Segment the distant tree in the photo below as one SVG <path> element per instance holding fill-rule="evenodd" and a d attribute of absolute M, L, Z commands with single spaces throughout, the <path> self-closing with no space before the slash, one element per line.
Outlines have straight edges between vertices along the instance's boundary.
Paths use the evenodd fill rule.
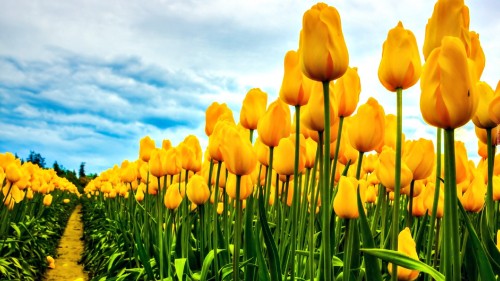
<path fill-rule="evenodd" d="M 34 164 L 36 164 L 42 168 L 45 168 L 46 163 L 45 162 L 45 158 L 41 156 L 41 154 L 31 150 L 29 155 L 27 159 L 26 158 L 26 162 L 31 162 Z"/>
<path fill-rule="evenodd" d="M 57 175 L 61 177 L 64 176 L 65 172 L 64 173 L 64 168 L 59 165 L 57 161 L 56 160 L 53 164 L 53 168 Z"/>
<path fill-rule="evenodd" d="M 85 164 L 86 164 L 85 162 L 81 162 L 79 170 L 79 178 L 84 178 L 86 177 L 85 172 Z"/>

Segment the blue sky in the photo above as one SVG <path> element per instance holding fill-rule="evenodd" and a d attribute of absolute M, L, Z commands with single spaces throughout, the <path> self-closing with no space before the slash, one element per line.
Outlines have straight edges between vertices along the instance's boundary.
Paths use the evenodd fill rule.
<path fill-rule="evenodd" d="M 137 159 L 139 139 L 148 134 L 160 145 L 162 139 L 170 139 L 175 146 L 188 134 L 198 135 L 203 148 L 207 143 L 204 131 L 204 111 L 214 101 L 227 103 L 238 119 L 241 101 L 249 89 L 256 87 L 268 92 L 270 102 L 277 97 L 283 74 L 283 59 L 286 51 L 297 48 L 303 13 L 315 3 L 310 1 L 234 1 L 224 0 L 202 1 L 194 0 L 138 1 L 66 1 L 62 0 L 46 1 L 18 0 L 3 1 L 0 5 L 0 152 L 16 152 L 25 159 L 31 149 L 45 156 L 48 166 L 56 160 L 66 168 L 77 170 L 80 162 L 86 162 L 87 172 L 100 172 L 126 159 Z M 395 113 L 395 96 L 384 89 L 378 80 L 377 71 L 382 49 L 388 30 L 396 26 L 399 20 L 416 35 L 420 50 L 423 44 L 425 25 L 433 10 L 434 1 L 394 0 L 326 1 L 339 10 L 352 66 L 358 67 L 362 85 L 361 104 L 373 95 L 389 113 Z M 465 1 L 470 8 L 471 30 L 478 32 L 487 60 L 482 79 L 495 88 L 500 75 L 499 0 Z M 407 139 L 434 137 L 434 129 L 425 125 L 420 116 L 419 103 L 419 85 L 404 93 L 404 125 Z M 457 139 L 466 141 L 471 157 L 476 154 L 477 142 L 471 125 L 458 130 Z"/>

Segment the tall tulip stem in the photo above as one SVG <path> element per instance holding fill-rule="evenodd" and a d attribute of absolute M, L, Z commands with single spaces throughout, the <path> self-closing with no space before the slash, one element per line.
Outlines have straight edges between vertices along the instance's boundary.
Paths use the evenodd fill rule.
<path fill-rule="evenodd" d="M 487 185 L 486 208 L 487 220 L 490 230 L 490 237 L 493 232 L 495 227 L 494 218 L 494 213 L 493 188 L 493 181 L 492 183 L 493 177 L 494 163 L 495 151 L 495 147 L 492 143 L 492 128 L 486 129 L 487 133 L 487 166 Z"/>
<path fill-rule="evenodd" d="M 292 200 L 292 222 L 291 229 L 292 227 L 291 240 L 291 255 L 289 259 L 288 258 L 290 268 L 291 280 L 295 280 L 295 272 L 294 268 L 295 262 L 295 256 L 297 239 L 294 238 L 297 237 L 298 214 L 299 204 L 299 185 L 298 174 L 299 164 L 300 134 L 300 106 L 296 104 L 295 109 L 295 144 L 294 167 L 294 188 Z"/>
<path fill-rule="evenodd" d="M 236 204 L 236 215 L 235 228 L 234 243 L 233 264 L 233 268 L 234 280 L 239 280 L 239 261 L 240 243 L 241 235 L 242 213 L 242 203 L 240 199 L 240 193 L 241 176 L 237 174 L 236 179 L 236 196 L 235 200 Z"/>
<path fill-rule="evenodd" d="M 402 139 L 402 88 L 398 88 L 396 92 L 397 96 L 397 120 L 396 143 L 396 148 L 395 171 L 395 186 L 394 191 L 393 212 L 391 240 L 391 249 L 397 252 L 398 246 L 399 222 L 400 196 L 401 180 L 401 161 Z M 397 281 L 397 266 L 393 264 L 392 273 L 392 280 Z"/>
<path fill-rule="evenodd" d="M 330 186 L 329 182 L 330 176 L 330 112 L 329 85 L 329 81 L 324 81 L 323 84 L 324 108 L 324 143 L 323 160 L 322 175 L 320 175 L 322 182 L 321 186 L 322 190 L 321 194 L 322 206 L 322 241 L 323 261 L 324 280 L 328 281 L 332 280 L 332 272 L 330 248 L 330 219 L 332 210 L 331 209 Z"/>
<path fill-rule="evenodd" d="M 458 218 L 456 176 L 455 156 L 454 133 L 454 129 L 447 129 L 445 132 L 445 152 L 446 156 L 445 169 L 445 180 L 444 217 L 444 237 L 446 237 L 444 246 L 445 248 L 444 256 L 445 260 L 445 276 L 450 280 L 461 280 L 461 275 L 460 256 Z"/>

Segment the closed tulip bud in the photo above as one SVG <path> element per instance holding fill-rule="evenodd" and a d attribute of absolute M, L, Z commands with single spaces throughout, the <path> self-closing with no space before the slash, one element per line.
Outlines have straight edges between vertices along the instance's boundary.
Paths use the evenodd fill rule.
<path fill-rule="evenodd" d="M 417 43 L 414 35 L 410 30 L 404 29 L 403 25 L 400 20 L 397 26 L 389 31 L 386 41 L 383 44 L 382 58 L 378 70 L 378 77 L 383 86 L 388 90 L 394 92 L 398 89 L 406 89 L 414 85 L 419 80 L 421 71 L 421 62 Z"/>
<path fill-rule="evenodd" d="M 219 121 L 215 126 L 213 132 L 210 136 L 209 139 L 208 150 L 210 158 L 214 160 L 219 162 L 223 161 L 223 158 L 220 149 L 221 141 L 225 136 L 225 130 L 229 124 L 230 126 L 231 124 L 232 123 L 225 121 Z"/>
<path fill-rule="evenodd" d="M 46 206 L 50 206 L 52 202 L 53 197 L 52 196 L 51 194 L 46 194 L 43 199 L 43 205 Z"/>
<path fill-rule="evenodd" d="M 145 186 L 142 182 L 138 187 L 135 194 L 135 198 L 138 202 L 142 202 L 144 199 L 144 195 L 145 197 L 144 192 Z"/>
<path fill-rule="evenodd" d="M 353 184 L 353 182 L 346 177 L 341 175 L 338 186 L 338 190 L 333 203 L 333 208 L 335 212 L 340 218 L 349 219 L 355 219 L 359 217 L 359 214 L 357 206 L 357 186 Z"/>
<path fill-rule="evenodd" d="M 265 114 L 264 114 L 259 122 L 257 130 L 260 138 L 262 142 L 266 145 L 270 147 L 276 147 L 279 143 L 280 139 L 289 136 L 291 132 L 291 116 L 289 106 L 279 99 L 278 99 L 272 103 L 271 103 Z"/>
<path fill-rule="evenodd" d="M 434 146 L 432 140 L 421 139 L 414 141 L 405 141 L 405 148 L 403 156 L 403 160 L 411 170 L 413 175 L 413 180 L 421 180 L 426 178 L 430 176 L 433 171 L 435 159 Z"/>
<path fill-rule="evenodd" d="M 167 169 L 166 169 L 168 164 L 167 161 L 166 153 L 168 153 L 163 149 L 154 149 L 151 154 L 151 156 L 149 162 L 149 166 L 151 174 L 156 177 L 162 177 L 167 175 Z"/>
<path fill-rule="evenodd" d="M 421 78 L 421 90 L 420 107 L 422 115 L 425 121 L 433 126 L 445 129 L 454 129 L 465 125 L 474 115 L 476 111 L 478 103 L 478 98 L 475 87 L 475 82 L 470 72 L 468 59 L 463 45 L 458 38 L 448 36 L 443 39 L 441 47 L 435 49 L 431 54 L 424 65 Z"/>
<path fill-rule="evenodd" d="M 26 198 L 30 199 L 29 200 L 33 199 L 34 193 L 33 195 L 33 190 L 30 188 L 28 188 L 26 194 Z"/>
<path fill-rule="evenodd" d="M 130 163 L 128 160 L 124 160 L 121 165 L 120 174 L 120 178 L 122 182 L 129 183 L 136 181 L 138 172 L 137 163 L 135 162 Z"/>
<path fill-rule="evenodd" d="M 361 152 L 368 152 L 377 148 L 383 140 L 384 136 L 385 120 L 385 113 L 383 107 L 373 98 L 369 98 L 367 102 L 359 107 L 358 112 L 354 116 L 350 118 L 350 125 L 348 129 L 348 134 L 351 145 L 357 150 Z M 371 124 L 368 126 L 365 124 Z"/>
<path fill-rule="evenodd" d="M 170 140 L 166 139 L 165 138 L 162 142 L 162 148 L 167 151 L 168 150 L 171 148 L 172 148 L 172 144 Z"/>
<path fill-rule="evenodd" d="M 243 200 L 247 198 L 252 194 L 253 190 L 253 183 L 250 175 L 244 175 L 246 176 L 241 176 L 240 185 L 240 200 Z M 227 181 L 226 188 L 226 192 L 231 199 L 236 199 L 236 175 L 232 174 L 229 174 Z"/>
<path fill-rule="evenodd" d="M 396 148 L 396 136 L 397 124 L 396 115 L 392 114 L 387 114 L 385 117 L 384 139 L 376 149 L 377 152 L 380 153 L 382 152 L 384 146 L 386 146 L 390 147 L 395 150 Z M 401 136 L 401 142 L 404 143 L 405 141 L 405 136 L 404 132 Z M 404 151 L 404 145 L 402 148 L 402 154 Z"/>
<path fill-rule="evenodd" d="M 358 159 L 359 153 L 351 144 L 350 139 L 347 135 L 348 130 L 350 123 L 346 123 L 347 126 L 344 126 L 342 130 L 342 134 L 347 137 L 342 137 L 340 140 L 339 154 L 337 158 L 340 164 L 346 165 L 349 161 L 350 165 L 351 165 L 356 163 Z M 338 140 L 336 140 L 330 144 L 330 159 L 335 159 L 335 152 L 336 144 Z"/>
<path fill-rule="evenodd" d="M 411 235 L 411 230 L 407 227 L 402 230 L 398 236 L 398 252 L 411 258 L 418 261 L 419 260 L 418 255 L 416 249 L 416 244 Z M 420 272 L 417 270 L 408 269 L 403 267 L 397 267 L 397 274 L 398 280 L 410 280 L 408 281 L 414 280 L 418 278 Z M 388 268 L 389 273 L 392 274 L 393 269 L 392 263 L 389 263 Z"/>
<path fill-rule="evenodd" d="M 181 203 L 183 198 L 182 197 L 179 190 L 179 185 L 180 184 L 176 183 L 169 186 L 164 196 L 164 204 L 166 208 L 173 210 L 177 209 L 178 207 Z"/>
<path fill-rule="evenodd" d="M 374 185 L 367 185 L 367 188 L 365 193 L 365 197 L 364 201 L 367 203 L 375 203 L 377 198 L 376 190 Z"/>
<path fill-rule="evenodd" d="M 491 103 L 494 97 L 494 92 L 492 88 L 485 82 L 480 81 L 476 85 L 476 89 L 479 96 L 479 101 L 476 113 L 473 117 L 472 120 L 475 125 L 480 128 L 485 129 L 493 128 L 497 126 L 496 122 L 490 119 L 488 110 Z"/>
<path fill-rule="evenodd" d="M 379 164 L 375 171 L 377 177 L 384 186 L 391 191 L 394 191 L 395 185 L 395 157 L 396 159 L 395 151 L 389 147 L 385 147 L 379 157 Z M 413 178 L 412 173 L 404 161 L 402 161 L 401 163 L 400 180 L 401 178 L 400 186 L 403 187 L 408 186 Z"/>
<path fill-rule="evenodd" d="M 267 145 L 263 144 L 259 137 L 258 137 L 255 142 L 254 147 L 259 163 L 267 167 L 269 164 L 270 149 Z"/>
<path fill-rule="evenodd" d="M 284 63 L 284 75 L 279 95 L 281 100 L 290 105 L 295 106 L 301 106 L 306 105 L 308 101 L 310 96 L 311 87 L 313 82 L 306 76 L 302 73 L 301 68 L 299 62 L 299 53 L 292 50 L 287 52 L 285 56 Z"/>
<path fill-rule="evenodd" d="M 456 180 L 457 184 L 459 184 L 464 181 L 465 181 L 470 178 L 469 162 L 468 157 L 467 151 L 464 143 L 460 141 L 456 141 L 455 144 L 455 154 L 456 176 Z"/>
<path fill-rule="evenodd" d="M 140 145 L 139 158 L 143 161 L 147 162 L 149 161 L 152 150 L 155 148 L 155 143 L 148 135 L 140 140 Z"/>
<path fill-rule="evenodd" d="M 473 61 L 473 63 L 475 70 L 476 76 L 477 74 L 476 80 L 479 81 L 482 75 L 485 65 L 485 55 L 480 43 L 479 39 L 479 35 L 475 32 L 471 31 L 469 34 L 470 38 L 470 54 L 469 58 Z"/>
<path fill-rule="evenodd" d="M 481 144 L 485 145 L 484 149 L 485 149 L 486 152 L 486 146 L 488 141 L 487 136 L 487 130 L 475 126 L 474 129 L 475 129 L 475 133 L 478 139 Z M 498 130 L 500 128 L 497 126 L 493 127 L 495 128 L 491 128 L 491 142 L 494 147 L 500 143 L 500 139 L 499 138 L 500 134 Z M 484 155 L 487 155 L 487 151 L 486 154 Z"/>
<path fill-rule="evenodd" d="M 186 193 L 189 200 L 193 203 L 197 205 L 203 205 L 209 199 L 210 195 L 210 191 L 207 184 L 205 179 L 202 176 L 198 175 L 193 175 L 188 182 L 187 187 Z"/>
<path fill-rule="evenodd" d="M 169 175 L 174 176 L 172 175 L 177 175 L 181 172 L 182 168 L 182 155 L 178 148 L 169 148 L 171 149 L 167 150 L 165 155 L 166 161 L 166 174 Z"/>
<path fill-rule="evenodd" d="M 376 154 L 365 154 L 364 157 L 362 164 L 363 167 L 362 167 L 365 173 L 372 173 L 375 169 L 378 164 L 378 155 Z"/>
<path fill-rule="evenodd" d="M 207 136 L 211 135 L 216 124 L 219 120 L 225 120 L 231 122 L 232 124 L 236 124 L 235 123 L 232 111 L 229 109 L 225 103 L 221 104 L 214 102 L 207 108 L 206 113 L 206 120 L 205 131 Z"/>
<path fill-rule="evenodd" d="M 470 18 L 469 17 L 469 8 L 465 5 L 463 0 L 453 0 L 449 1 L 445 0 L 438 0 L 434 7 L 433 13 L 426 26 L 425 37 L 423 49 L 424 58 L 427 60 L 433 50 L 441 45 L 442 39 L 446 36 L 456 36 L 463 46 L 468 49 L 470 44 L 469 29 Z"/>
<path fill-rule="evenodd" d="M 421 217 L 425 215 L 427 211 L 426 207 L 425 209 L 424 201 L 425 197 L 423 192 L 419 195 L 414 197 L 410 200 L 413 200 L 412 215 L 412 216 L 417 217 Z M 410 204 L 408 202 L 408 209 Z"/>
<path fill-rule="evenodd" d="M 360 78 L 358 74 L 357 67 L 349 67 L 344 75 L 337 80 L 334 85 L 333 90 L 335 98 L 335 109 L 338 117 L 347 117 L 351 115 L 355 110 L 357 106 L 359 101 L 359 97 L 361 90 Z"/>
<path fill-rule="evenodd" d="M 257 158 L 249 139 L 242 136 L 236 127 L 232 126 L 229 126 L 226 131 L 225 137 L 221 140 L 221 152 L 227 169 L 232 173 L 238 175 L 247 175 L 251 173 L 256 166 L 257 162 Z"/>
<path fill-rule="evenodd" d="M 342 76 L 346 71 L 349 64 L 349 57 L 342 31 L 340 16 L 336 9 L 324 3 L 318 3 L 305 12 L 302 23 L 302 30 L 300 34 L 299 53 L 300 51 L 300 61 L 303 73 L 312 80 L 321 81 L 329 81 L 334 80 Z"/>
<path fill-rule="evenodd" d="M 428 210 L 428 214 L 432 216 L 432 212 L 433 204 L 434 200 L 435 186 L 434 182 L 428 182 L 425 188 L 424 189 L 422 196 L 424 196 L 424 207 Z M 438 203 L 436 215 L 437 218 L 442 218 L 444 214 L 444 194 L 443 185 L 440 185 L 440 190 L 438 199 Z"/>
<path fill-rule="evenodd" d="M 461 202 L 465 210 L 470 212 L 474 212 L 476 213 L 482 210 L 485 202 L 486 186 L 484 180 L 482 176 L 478 176 L 472 181 L 465 192 L 462 197 Z"/>
<path fill-rule="evenodd" d="M 318 82 L 314 82 L 311 89 L 311 95 L 308 103 L 305 107 L 301 115 L 301 121 L 305 126 L 307 128 L 313 131 L 321 132 L 325 130 L 324 105 L 324 101 L 323 88 L 322 84 Z M 335 112 L 334 102 L 335 100 L 333 92 L 333 87 L 329 87 L 330 105 L 330 125 L 333 125 L 338 118 Z"/>
<path fill-rule="evenodd" d="M 6 176 L 6 178 L 9 182 L 14 183 L 18 182 L 22 177 L 22 172 L 19 165 L 17 163 L 13 162 L 11 162 L 6 168 L 5 172 Z"/>
<path fill-rule="evenodd" d="M 240 112 L 240 124 L 245 128 L 251 130 L 256 130 L 260 119 L 264 114 L 266 110 L 267 104 L 267 94 L 258 88 L 253 88 L 248 92 L 243 101 L 242 108 Z"/>
<path fill-rule="evenodd" d="M 498 230 L 497 233 L 497 245 L 496 245 L 498 250 L 500 251 L 500 230 Z"/>
<path fill-rule="evenodd" d="M 478 154 L 481 158 L 483 160 L 487 159 L 488 155 L 487 154 L 487 145 L 480 140 L 478 140 Z M 477 126 L 476 129 L 477 131 Z"/>
<path fill-rule="evenodd" d="M 306 158 L 305 167 L 309 169 L 313 168 L 315 163 L 317 150 L 318 144 L 313 139 L 309 138 L 307 138 L 305 142 L 306 142 Z"/>
<path fill-rule="evenodd" d="M 492 99 L 488 108 L 489 118 L 495 122 L 496 124 L 500 124 L 500 80 L 499 80 L 495 91 L 493 99 Z"/>
<path fill-rule="evenodd" d="M 278 146 L 276 147 L 274 152 L 275 162 L 273 163 L 273 167 L 276 172 L 281 175 L 293 175 L 294 173 L 295 147 L 296 145 L 294 141 L 295 136 L 293 136 L 293 140 L 291 137 L 281 139 Z M 302 145 L 300 150 L 299 148 L 299 157 L 298 172 L 300 173 L 304 171 L 305 165 L 305 146 L 304 148 L 305 141 L 302 135 L 300 135 Z"/>

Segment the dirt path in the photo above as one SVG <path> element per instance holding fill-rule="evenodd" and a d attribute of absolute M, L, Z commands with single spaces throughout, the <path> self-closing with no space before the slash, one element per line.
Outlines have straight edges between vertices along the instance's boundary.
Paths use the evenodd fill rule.
<path fill-rule="evenodd" d="M 80 240 L 83 234 L 83 225 L 81 219 L 81 205 L 78 205 L 73 212 L 70 217 L 58 248 L 58 255 L 55 261 L 56 269 L 48 269 L 45 277 L 45 281 L 88 281 L 88 275 L 83 270 L 83 266 L 77 263 L 80 259 L 84 248 L 84 244 L 82 240 Z"/>

